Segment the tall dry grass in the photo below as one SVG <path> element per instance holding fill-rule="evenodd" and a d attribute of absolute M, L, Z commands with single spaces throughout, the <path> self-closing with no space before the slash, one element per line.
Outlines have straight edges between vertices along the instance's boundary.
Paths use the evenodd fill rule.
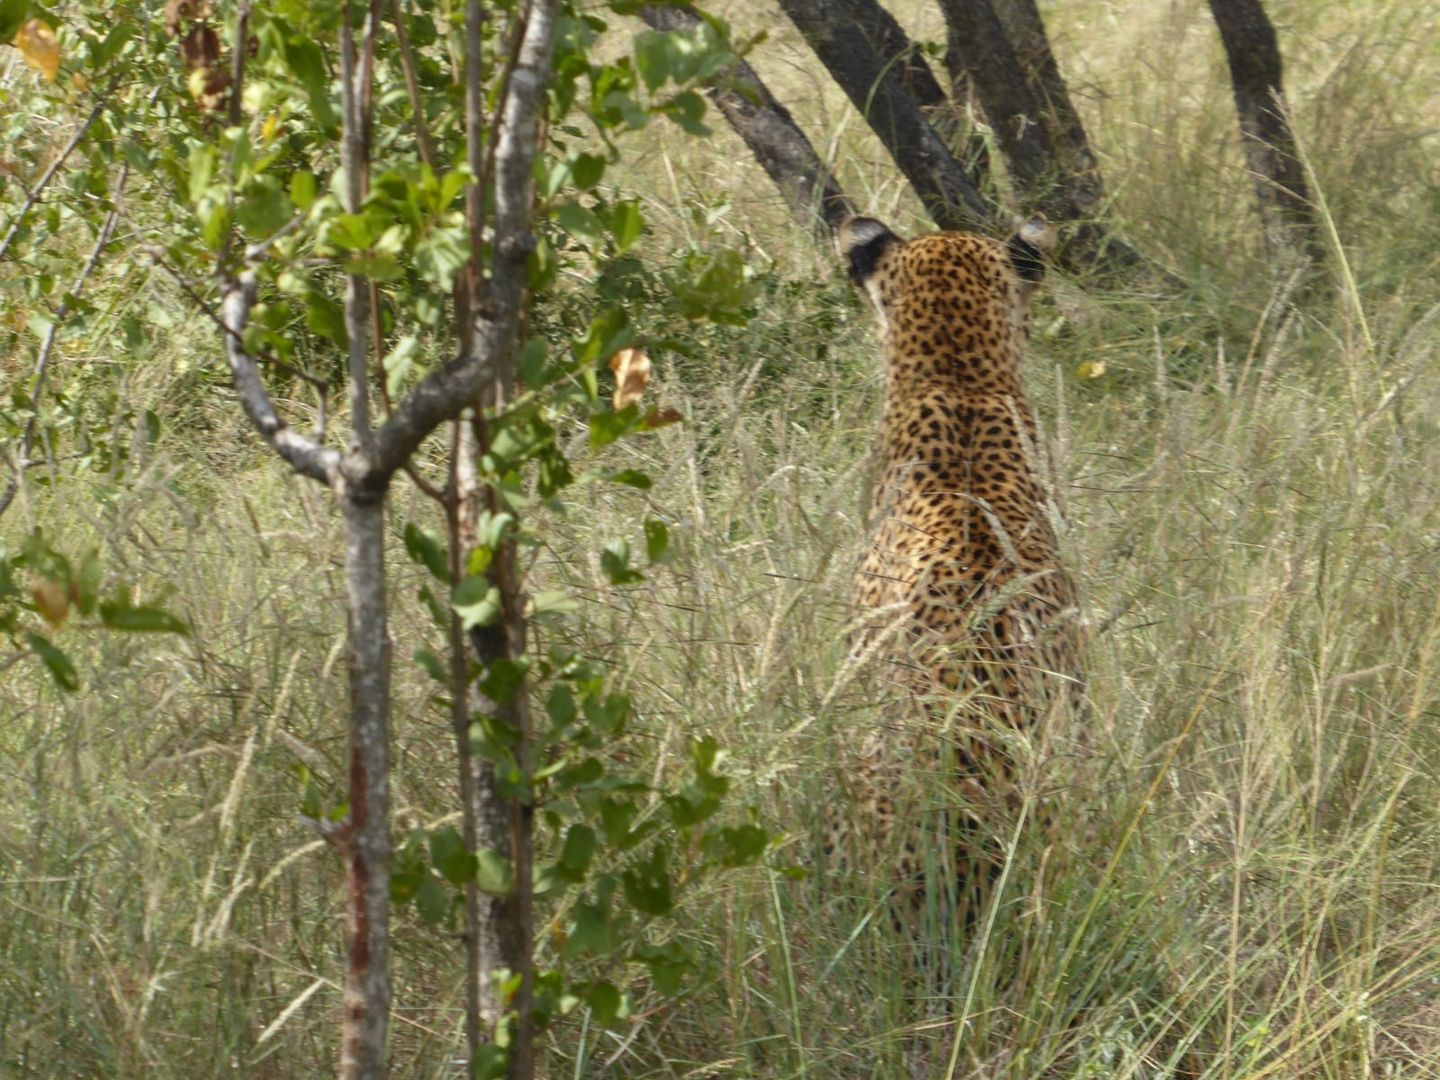
<path fill-rule="evenodd" d="M 1435 5 L 1272 4 L 1286 31 L 1299 127 L 1338 242 L 1327 286 L 1300 294 L 1266 265 L 1234 143 L 1221 63 L 1200 3 L 1047 9 L 1104 161 L 1120 228 L 1191 282 L 1183 297 L 1107 294 L 1086 283 L 1054 281 L 1039 311 L 1027 380 L 1051 446 L 1068 525 L 1063 542 L 1088 604 L 1091 732 L 1061 799 L 1063 829 L 1018 839 L 1001 904 L 925 972 L 885 918 L 886 880 L 818 870 L 795 882 L 768 868 L 690 893 L 677 929 L 712 961 L 688 1002 L 662 1010 L 641 995 L 635 1023 L 604 1032 L 578 1014 L 552 1035 L 546 1076 L 933 1077 L 1422 1077 L 1440 1075 L 1440 773 L 1440 478 L 1435 161 L 1436 73 L 1423 62 Z M 0 1075 L 308 1077 L 330 1068 L 343 915 L 335 860 L 298 823 L 297 762 L 330 781 L 342 776 L 344 681 L 337 524 L 323 499 L 256 450 L 213 376 L 194 364 L 214 346 L 181 326 L 169 348 L 116 386 L 126 406 L 174 418 L 167 435 L 114 476 L 63 464 L 4 519 L 7 541 L 40 524 L 76 547 L 97 541 L 111 564 L 193 620 L 192 639 L 67 638 L 88 681 L 80 696 L 60 697 L 37 671 L 9 669 L 0 699 Z M 650 261 L 690 242 L 746 244 L 767 288 L 756 319 L 744 329 L 645 328 L 688 337 L 695 353 L 659 355 L 658 394 L 688 421 L 611 452 L 651 472 L 651 492 L 590 487 L 545 528 L 533 576 L 582 596 L 581 617 L 558 632 L 609 663 L 638 706 L 629 753 L 660 775 L 680 765 L 688 737 L 710 732 L 725 746 L 738 800 L 755 805 L 782 836 L 774 862 L 811 866 L 812 831 L 839 788 L 845 736 L 884 720 L 844 650 L 849 575 L 863 535 L 865 464 L 881 389 L 869 316 L 722 136 L 701 149 L 665 134 L 632 162 L 651 199 Z M 396 920 L 396 1076 L 456 1076 L 464 966 L 455 938 L 404 915 Z M 452 817 L 448 726 L 422 673 L 401 661 L 395 690 L 398 827 Z M 826 89 L 805 117 L 830 142 L 850 189 L 907 228 L 915 209 L 855 120 Z M 632 589 L 606 585 L 597 552 L 617 534 L 636 541 L 643 512 L 668 521 L 677 558 Z M 398 532 L 425 505 L 403 489 L 395 503 L 395 654 L 403 659 L 429 632 Z M 780 87 L 822 86 L 805 54 L 781 31 L 756 59 Z M 135 303 L 178 303 L 157 284 Z M 1082 362 L 1104 362 L 1103 376 L 1076 378 Z M 945 777 L 914 777 L 940 800 Z"/>

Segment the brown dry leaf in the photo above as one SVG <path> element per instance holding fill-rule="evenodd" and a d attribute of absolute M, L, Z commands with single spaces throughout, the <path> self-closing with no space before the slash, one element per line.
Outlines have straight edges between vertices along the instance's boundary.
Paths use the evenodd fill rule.
<path fill-rule="evenodd" d="M 62 586 L 52 581 L 44 580 L 33 586 L 31 591 L 34 604 L 39 612 L 49 625 L 55 628 L 62 626 L 68 617 L 69 605 L 69 595 Z"/>
<path fill-rule="evenodd" d="M 19 50 L 28 66 L 40 73 L 48 81 L 54 81 L 58 72 L 61 57 L 58 40 L 50 26 L 38 19 L 33 19 L 19 26 L 14 39 L 14 45 Z"/>
<path fill-rule="evenodd" d="M 171 36 L 177 35 L 184 20 L 188 18 L 202 18 L 208 15 L 210 10 L 208 0 L 167 0 L 164 12 L 164 18 L 167 31 Z"/>
<path fill-rule="evenodd" d="M 650 377 L 652 365 L 648 356 L 642 349 L 626 348 L 616 353 L 609 365 L 616 378 L 616 384 L 613 399 L 615 409 L 619 410 L 641 400 Z"/>
<path fill-rule="evenodd" d="M 230 73 L 222 68 L 209 68 L 199 67 L 192 70 L 187 82 L 187 89 L 202 111 L 214 111 L 223 107 L 228 99 L 227 90 L 231 84 Z"/>
<path fill-rule="evenodd" d="M 219 60 L 221 53 L 220 39 L 213 29 L 203 23 L 197 23 L 182 39 L 179 47 L 182 60 L 189 69 L 212 67 Z"/>
<path fill-rule="evenodd" d="M 659 409 L 652 407 L 643 419 L 642 426 L 646 429 L 653 429 L 680 422 L 684 419 L 679 412 L 673 408 Z"/>

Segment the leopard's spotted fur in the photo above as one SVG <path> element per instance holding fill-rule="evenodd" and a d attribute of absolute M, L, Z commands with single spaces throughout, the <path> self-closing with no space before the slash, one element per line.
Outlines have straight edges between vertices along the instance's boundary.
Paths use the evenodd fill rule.
<path fill-rule="evenodd" d="M 880 319 L 885 367 L 885 400 L 878 444 L 878 476 L 872 503 L 871 539 L 856 576 L 854 599 L 865 618 L 854 643 L 857 653 L 880 658 L 897 692 L 887 725 L 867 736 L 847 770 L 852 813 L 835 816 L 826 850 L 855 865 L 857 842 L 867 845 L 875 871 L 894 874 L 896 890 L 915 892 L 936 864 L 935 826 L 941 822 L 959 848 L 953 851 L 962 896 L 973 899 L 1018 803 L 1016 746 L 1072 714 L 1081 696 L 1076 588 L 1059 558 L 1051 512 L 1035 461 L 1036 430 L 1020 381 L 1019 360 L 1027 336 L 1028 306 L 1055 235 L 1043 219 L 1031 219 L 1008 244 L 971 234 L 943 233 L 903 241 L 878 221 L 860 218 L 844 226 L 839 243 L 852 277 L 870 298 Z M 916 802 L 909 776 L 942 767 L 958 782 L 941 784 L 944 806 Z"/>

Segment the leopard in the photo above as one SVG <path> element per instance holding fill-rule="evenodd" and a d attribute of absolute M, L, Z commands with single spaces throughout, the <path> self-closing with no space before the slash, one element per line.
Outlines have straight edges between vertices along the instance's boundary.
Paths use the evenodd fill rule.
<path fill-rule="evenodd" d="M 864 733 L 842 771 L 846 810 L 830 810 L 823 852 L 830 860 L 885 876 L 898 906 L 936 895 L 936 875 L 946 878 L 945 902 L 965 909 L 949 917 L 970 925 L 984 904 L 1025 801 L 1024 762 L 1033 762 L 1041 739 L 1069 728 L 1084 709 L 1083 629 L 1078 592 L 1057 543 L 1058 508 L 1046 488 L 1038 431 L 1021 381 L 1020 360 L 1028 340 L 1030 307 L 1054 250 L 1058 233 L 1038 215 L 1020 223 L 1006 240 L 951 230 L 905 240 L 876 218 L 852 217 L 839 229 L 837 245 L 847 272 L 877 316 L 884 370 L 884 399 L 875 451 L 867 542 L 854 576 L 851 657 L 880 673 L 883 723 Z M 916 785 L 913 778 L 938 770 L 942 783 Z"/>

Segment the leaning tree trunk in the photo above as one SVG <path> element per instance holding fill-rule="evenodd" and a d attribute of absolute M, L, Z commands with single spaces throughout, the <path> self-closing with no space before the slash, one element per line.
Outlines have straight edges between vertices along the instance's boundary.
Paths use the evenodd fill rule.
<path fill-rule="evenodd" d="M 822 161 L 787 109 L 774 97 L 748 63 L 740 59 L 726 74 L 725 84 L 708 87 L 705 91 L 769 176 L 801 225 L 833 236 L 841 223 L 857 211 L 826 164 Z M 649 4 L 638 13 L 654 30 L 693 30 L 701 21 L 692 8 Z"/>
<path fill-rule="evenodd" d="M 1058 260 L 1074 269 L 1133 264 L 1137 257 L 1129 248 L 1110 237 L 1100 221 L 1106 196 L 1098 164 L 1059 70 L 1034 0 L 1011 0 L 998 6 L 989 0 L 939 0 L 947 26 L 947 62 L 954 83 L 968 83 L 978 97 L 1009 168 L 1017 202 L 1027 211 L 1039 210 L 1055 221 L 1073 225 Z"/>
<path fill-rule="evenodd" d="M 842 0 L 843 5 L 857 27 L 886 66 L 897 70 L 902 85 L 929 119 L 937 132 L 960 161 L 974 186 L 984 191 L 989 172 L 988 147 L 982 135 L 962 119 L 965 109 L 944 90 L 921 52 L 891 13 L 874 0 Z"/>
<path fill-rule="evenodd" d="M 888 65 L 862 35 L 857 35 L 841 0 L 780 0 L 780 6 L 885 146 L 898 167 L 904 173 L 934 222 L 944 229 L 991 229 L 995 216 L 968 175 L 906 89 L 895 65 Z"/>
<path fill-rule="evenodd" d="M 1272 252 L 1297 252 L 1315 261 L 1322 255 L 1318 224 L 1287 113 L 1282 83 L 1282 62 L 1276 34 L 1260 0 L 1208 0 L 1225 49 L 1246 157 L 1256 188 L 1262 222 Z"/>

